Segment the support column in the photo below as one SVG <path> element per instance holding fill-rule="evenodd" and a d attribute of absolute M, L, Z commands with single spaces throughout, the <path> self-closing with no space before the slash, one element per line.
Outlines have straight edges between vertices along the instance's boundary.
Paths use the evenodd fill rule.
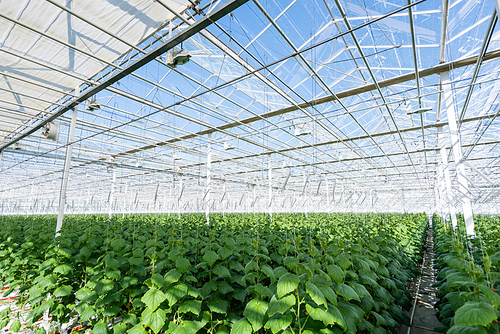
<path fill-rule="evenodd" d="M 73 108 L 71 121 L 69 133 L 66 150 L 65 163 L 63 173 L 60 195 L 59 202 L 59 206 L 57 222 L 56 229 L 56 237 L 60 235 L 60 231 L 62 227 L 64 216 L 64 212 L 66 201 L 66 195 L 68 179 L 70 166 L 71 162 L 72 148 L 72 143 L 74 139 L 74 135 L 77 115 L 78 105 Z M 79 86 L 75 88 L 75 96 L 78 96 L 80 88 Z"/>
<path fill-rule="evenodd" d="M 206 209 L 205 213 L 206 217 L 206 223 L 209 224 L 209 220 L 210 208 L 209 204 L 210 198 L 211 173 L 211 134 L 208 134 L 207 155 L 207 175 L 206 188 L 205 205 Z"/>
<path fill-rule="evenodd" d="M 438 161 L 438 177 L 440 177 L 441 189 L 446 190 L 443 193 L 443 198 L 444 204 L 443 209 L 447 204 L 448 208 L 448 213 L 450 214 L 453 228 L 454 230 L 457 226 L 457 222 L 455 208 L 452 201 L 453 197 L 451 185 L 451 179 L 449 170 L 448 165 L 447 156 L 447 152 L 445 146 L 444 137 L 444 133 L 441 127 L 438 130 L 438 141 L 440 149 L 440 154 L 441 158 L 439 163 Z"/>
<path fill-rule="evenodd" d="M 124 194 L 123 199 L 123 207 L 122 218 L 124 218 L 125 212 L 127 208 L 127 204 L 128 188 L 128 181 L 126 181 Z"/>
<path fill-rule="evenodd" d="M 181 216 L 181 200 L 183 193 L 184 188 L 183 187 L 183 181 L 182 174 L 179 174 L 179 179 L 180 177 L 179 184 L 179 188 L 178 205 L 177 207 L 178 211 L 178 217 L 180 220 Z"/>
<path fill-rule="evenodd" d="M 329 184 L 328 178 L 326 178 L 326 202 L 327 200 L 326 204 L 328 208 L 330 204 Z"/>
<path fill-rule="evenodd" d="M 108 220 L 111 220 L 112 212 L 112 207 L 114 200 L 115 191 L 116 175 L 116 168 L 117 167 L 113 166 L 113 170 L 112 183 L 111 191 L 109 201 L 109 207 Z"/>
<path fill-rule="evenodd" d="M 270 216 L 272 217 L 271 203 L 272 199 L 272 173 L 271 162 L 271 158 L 269 155 L 268 164 L 268 211 Z"/>
<path fill-rule="evenodd" d="M 448 71 L 441 73 L 442 85 L 447 113 L 448 122 L 450 133 L 452 148 L 454 156 L 460 195 L 462 203 L 467 235 L 470 236 L 475 236 L 473 216 L 470 199 L 468 195 L 469 191 L 467 181 L 465 177 L 465 172 L 463 162 L 463 153 L 460 138 L 457 127 L 455 108 L 453 101 L 452 89 Z"/>

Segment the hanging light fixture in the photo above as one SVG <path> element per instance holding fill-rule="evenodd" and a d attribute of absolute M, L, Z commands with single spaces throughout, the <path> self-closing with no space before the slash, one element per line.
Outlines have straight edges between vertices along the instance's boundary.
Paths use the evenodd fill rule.
<path fill-rule="evenodd" d="M 168 51 L 165 56 L 167 65 L 172 68 L 176 68 L 176 66 L 185 64 L 189 61 L 192 56 L 190 52 L 184 52 L 182 49 L 178 51 L 174 49 L 169 51 Z"/>
<path fill-rule="evenodd" d="M 407 115 L 417 114 L 421 114 L 425 112 L 430 111 L 433 109 L 429 107 L 423 107 L 425 108 L 421 108 L 414 110 L 409 110 L 407 111 Z"/>

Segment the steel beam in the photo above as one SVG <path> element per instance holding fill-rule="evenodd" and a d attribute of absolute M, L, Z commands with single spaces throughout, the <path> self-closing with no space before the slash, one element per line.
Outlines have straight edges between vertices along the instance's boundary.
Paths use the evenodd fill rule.
<path fill-rule="evenodd" d="M 460 129 L 462 119 L 464 118 L 475 84 L 476 79 L 479 73 L 480 68 L 483 61 L 483 58 L 492 37 L 496 22 L 497 22 L 497 12 L 498 11 L 494 10 L 484 39 L 479 53 L 476 62 L 473 74 L 471 80 L 460 114 L 458 121 L 458 126 Z"/>

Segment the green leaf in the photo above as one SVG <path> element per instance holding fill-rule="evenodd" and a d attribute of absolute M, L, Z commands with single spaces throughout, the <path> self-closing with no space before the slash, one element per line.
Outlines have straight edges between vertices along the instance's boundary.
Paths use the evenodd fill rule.
<path fill-rule="evenodd" d="M 175 285 L 170 287 L 166 290 L 165 295 L 169 302 L 169 306 L 172 307 L 176 302 L 187 294 L 188 290 L 188 286 L 183 283 L 179 283 Z"/>
<path fill-rule="evenodd" d="M 54 296 L 58 297 L 62 297 L 65 296 L 70 295 L 72 291 L 72 287 L 67 285 L 57 288 L 54 292 Z"/>
<path fill-rule="evenodd" d="M 148 290 L 144 296 L 142 296 L 141 301 L 145 304 L 153 311 L 167 298 L 165 294 L 159 290 L 155 288 L 152 288 Z"/>
<path fill-rule="evenodd" d="M 205 297 L 209 295 L 212 291 L 216 291 L 218 287 L 216 282 L 214 280 L 210 280 L 212 281 L 207 282 L 202 286 L 201 290 L 201 294 Z"/>
<path fill-rule="evenodd" d="M 68 259 L 71 259 L 72 257 L 72 251 L 70 249 L 64 248 L 57 248 L 57 254 Z"/>
<path fill-rule="evenodd" d="M 334 286 L 334 288 L 336 293 L 341 296 L 348 300 L 352 300 L 353 299 L 359 301 L 360 301 L 360 299 L 356 292 L 350 287 L 344 283 L 340 283 Z"/>
<path fill-rule="evenodd" d="M 229 305 L 229 302 L 225 300 L 223 300 L 219 298 L 216 298 L 209 300 L 208 303 L 207 302 L 209 309 L 213 312 L 222 314 L 226 314 L 227 313 L 227 309 Z"/>
<path fill-rule="evenodd" d="M 95 334 L 107 334 L 108 332 L 108 326 L 104 323 L 101 321 L 96 324 L 92 330 L 92 333 Z"/>
<path fill-rule="evenodd" d="M 198 316 L 201 310 L 201 306 L 202 302 L 199 300 L 186 300 L 179 305 L 178 312 L 183 313 L 191 312 L 192 313 Z"/>
<path fill-rule="evenodd" d="M 164 278 L 160 275 L 156 273 L 154 273 L 151 277 L 151 282 L 158 288 L 164 287 L 163 286 L 164 282 Z"/>
<path fill-rule="evenodd" d="M 80 315 L 81 321 L 83 322 L 88 320 L 94 316 L 96 315 L 96 313 L 93 306 L 91 304 L 89 307 L 88 305 Z"/>
<path fill-rule="evenodd" d="M 345 326 L 345 328 L 348 333 L 355 334 L 357 333 L 356 328 L 356 323 L 358 320 L 358 316 L 359 316 L 356 311 L 352 306 L 345 303 L 339 302 L 337 307 L 341 314 L 344 320 Z"/>
<path fill-rule="evenodd" d="M 244 318 L 241 318 L 241 319 L 234 323 L 233 328 L 232 326 L 231 334 L 248 334 L 252 333 L 252 327 L 250 323 Z"/>
<path fill-rule="evenodd" d="M 144 251 L 141 249 L 135 249 L 133 252 L 133 257 L 142 259 L 144 256 Z"/>
<path fill-rule="evenodd" d="M 456 291 L 446 294 L 444 298 L 448 300 L 450 302 L 451 308 L 455 311 L 465 304 L 465 302 L 464 298 L 461 297 L 461 291 Z"/>
<path fill-rule="evenodd" d="M 295 268 L 297 265 L 299 263 L 297 258 L 293 257 L 285 257 L 283 260 L 283 264 L 291 270 L 295 269 Z"/>
<path fill-rule="evenodd" d="M 146 316 L 143 320 L 143 323 L 149 327 L 155 332 L 153 333 L 158 333 L 162 328 L 165 323 L 166 315 L 165 311 L 160 308 Z"/>
<path fill-rule="evenodd" d="M 376 326 L 384 326 L 388 325 L 387 320 L 381 315 L 374 311 L 371 311 L 371 314 L 375 317 L 376 321 Z"/>
<path fill-rule="evenodd" d="M 219 281 L 217 288 L 220 293 L 225 294 L 234 291 L 234 288 L 229 284 L 225 281 Z"/>
<path fill-rule="evenodd" d="M 111 242 L 110 246 L 112 247 L 114 251 L 118 251 L 122 249 L 125 245 L 125 241 L 123 239 L 119 238 L 120 239 L 115 239 L 115 240 Z"/>
<path fill-rule="evenodd" d="M 107 305 L 105 309 L 102 312 L 103 315 L 107 317 L 109 317 L 117 315 L 121 310 L 121 308 L 115 305 L 112 306 L 108 305 Z"/>
<path fill-rule="evenodd" d="M 229 270 L 220 264 L 217 264 L 213 269 L 212 271 L 218 276 L 220 277 L 224 277 L 228 278 L 231 277 Z"/>
<path fill-rule="evenodd" d="M 346 324 L 344 318 L 342 314 L 338 308 L 332 305 L 330 305 L 327 312 L 331 314 L 335 323 L 339 325 L 343 328 L 346 329 Z"/>
<path fill-rule="evenodd" d="M 217 334 L 229 334 L 229 331 L 227 327 L 223 325 L 222 325 L 218 327 L 216 332 L 214 333 Z"/>
<path fill-rule="evenodd" d="M 282 276 L 281 276 L 279 280 L 278 279 L 277 289 L 278 297 L 280 298 L 289 293 L 297 289 L 298 285 L 300 281 L 298 276 L 294 274 L 288 273 Z"/>
<path fill-rule="evenodd" d="M 54 268 L 53 272 L 57 273 L 61 273 L 61 274 L 65 275 L 71 271 L 72 267 L 70 265 L 66 264 L 62 264 Z"/>
<path fill-rule="evenodd" d="M 331 278 L 337 282 L 337 283 L 341 283 L 343 282 L 345 278 L 345 274 L 344 270 L 337 265 L 330 265 L 327 267 L 327 271 Z"/>
<path fill-rule="evenodd" d="M 116 279 L 114 280 L 119 280 L 121 278 L 121 274 L 119 270 L 114 270 L 109 268 L 105 270 L 105 275 L 109 278 Z"/>
<path fill-rule="evenodd" d="M 497 293 L 493 291 L 487 286 L 480 284 L 478 287 L 481 292 L 486 295 L 487 298 L 493 302 L 493 306 L 496 307 L 496 306 L 500 306 L 500 295 Z"/>
<path fill-rule="evenodd" d="M 113 330 L 113 334 L 123 334 L 125 333 L 127 329 L 127 325 L 124 323 L 122 322 L 115 325 L 114 324 Z"/>
<path fill-rule="evenodd" d="M 334 305 L 337 305 L 337 296 L 336 294 L 331 287 L 322 285 L 317 285 L 318 288 L 324 296 L 329 301 Z"/>
<path fill-rule="evenodd" d="M 164 283 L 165 287 L 168 287 L 169 285 L 178 281 L 182 275 L 182 273 L 179 269 L 175 268 L 171 270 L 164 276 Z"/>
<path fill-rule="evenodd" d="M 43 327 L 39 327 L 35 330 L 37 331 L 34 331 L 34 334 L 46 334 L 46 332 L 44 328 Z"/>
<path fill-rule="evenodd" d="M 191 264 L 189 260 L 185 258 L 179 258 L 181 259 L 177 259 L 175 263 L 177 269 L 178 269 L 183 273 L 187 271 L 191 268 Z"/>
<path fill-rule="evenodd" d="M 264 325 L 265 321 L 266 313 L 268 309 L 268 303 L 264 301 L 257 299 L 252 299 L 246 306 L 243 313 L 250 322 L 254 330 L 254 331 L 258 331 Z"/>
<path fill-rule="evenodd" d="M 447 332 L 447 334 L 487 334 L 488 332 L 485 327 L 479 326 L 473 326 L 459 325 L 461 326 L 453 325 Z"/>
<path fill-rule="evenodd" d="M 361 284 L 354 282 L 350 282 L 349 284 L 351 288 L 355 291 L 360 298 L 365 297 L 370 298 L 371 300 L 372 296 L 371 295 L 365 287 Z"/>
<path fill-rule="evenodd" d="M 135 314 L 131 313 L 130 313 L 122 316 L 123 323 L 128 324 L 132 324 L 130 325 L 135 326 L 137 323 L 137 318 Z"/>
<path fill-rule="evenodd" d="M 311 298 L 318 306 L 322 304 L 327 308 L 327 304 L 324 296 L 322 293 L 315 284 L 310 281 L 309 280 L 306 284 L 306 291 Z"/>
<path fill-rule="evenodd" d="M 287 311 L 289 309 L 296 304 L 296 299 L 294 295 L 290 294 L 280 299 L 276 299 L 275 295 L 271 299 L 269 303 L 268 314 L 270 317 L 277 313 L 283 313 Z"/>
<path fill-rule="evenodd" d="M 261 283 L 257 283 L 255 286 L 255 291 L 260 294 L 260 295 L 265 297 L 269 297 L 269 298 L 273 296 L 273 294 L 272 290 L 267 287 L 266 287 Z"/>
<path fill-rule="evenodd" d="M 102 279 L 100 280 L 99 280 L 94 288 L 94 289 L 99 295 L 103 295 L 107 292 L 113 289 L 114 285 L 114 282 L 108 279 Z"/>
<path fill-rule="evenodd" d="M 19 320 L 15 320 L 11 325 L 10 327 L 10 331 L 16 333 L 17 331 L 18 333 L 21 327 L 21 324 Z"/>
<path fill-rule="evenodd" d="M 213 266 L 214 263 L 219 259 L 219 255 L 213 251 L 208 251 L 203 255 L 203 259 L 206 261 L 209 266 Z"/>
<path fill-rule="evenodd" d="M 320 308 L 316 308 L 310 305 L 311 304 L 306 304 L 306 310 L 309 314 L 310 317 L 315 320 L 322 321 L 325 326 L 330 325 L 335 323 L 335 319 L 334 318 L 330 313 Z"/>
<path fill-rule="evenodd" d="M 127 331 L 128 334 L 148 334 L 148 333 L 145 329 L 142 323 L 139 323 Z"/>
<path fill-rule="evenodd" d="M 467 302 L 455 312 L 454 323 L 456 325 L 476 325 L 485 326 L 490 325 L 492 321 L 497 319 L 496 313 L 492 306 L 484 302 Z"/>
<path fill-rule="evenodd" d="M 348 268 L 352 265 L 352 263 L 349 259 L 349 257 L 345 254 L 341 254 L 336 257 L 336 261 L 342 269 L 346 270 Z"/>
<path fill-rule="evenodd" d="M 278 314 L 269 319 L 266 324 L 266 328 L 270 327 L 273 334 L 285 329 L 290 325 L 293 320 L 293 317 L 291 313 L 286 313 L 288 314 Z"/>
<path fill-rule="evenodd" d="M 10 308 L 10 306 L 7 307 L 0 312 L 0 318 L 3 318 L 8 316 L 11 311 Z"/>
<path fill-rule="evenodd" d="M 234 252 L 230 249 L 225 247 L 221 247 L 220 249 L 219 247 L 218 253 L 222 261 L 223 260 L 224 260 L 231 256 L 233 253 Z"/>
<path fill-rule="evenodd" d="M 265 264 L 261 266 L 261 270 L 269 279 L 270 277 L 271 283 L 275 281 L 276 279 L 274 273 L 272 269 L 269 265 Z"/>

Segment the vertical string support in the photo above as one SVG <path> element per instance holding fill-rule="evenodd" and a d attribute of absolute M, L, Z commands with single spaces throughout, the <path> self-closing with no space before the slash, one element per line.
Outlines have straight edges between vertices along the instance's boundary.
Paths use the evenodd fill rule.
<path fill-rule="evenodd" d="M 60 236 L 60 231 L 62 227 L 64 216 L 64 211 L 66 203 L 66 196 L 68 179 L 70 166 L 71 162 L 72 148 L 74 137 L 77 115 L 78 105 L 73 108 L 66 150 L 65 163 L 63 173 L 61 188 L 59 199 L 59 205 L 55 236 L 57 237 Z M 80 92 L 80 88 L 78 85 L 75 89 L 74 95 L 78 96 Z"/>

